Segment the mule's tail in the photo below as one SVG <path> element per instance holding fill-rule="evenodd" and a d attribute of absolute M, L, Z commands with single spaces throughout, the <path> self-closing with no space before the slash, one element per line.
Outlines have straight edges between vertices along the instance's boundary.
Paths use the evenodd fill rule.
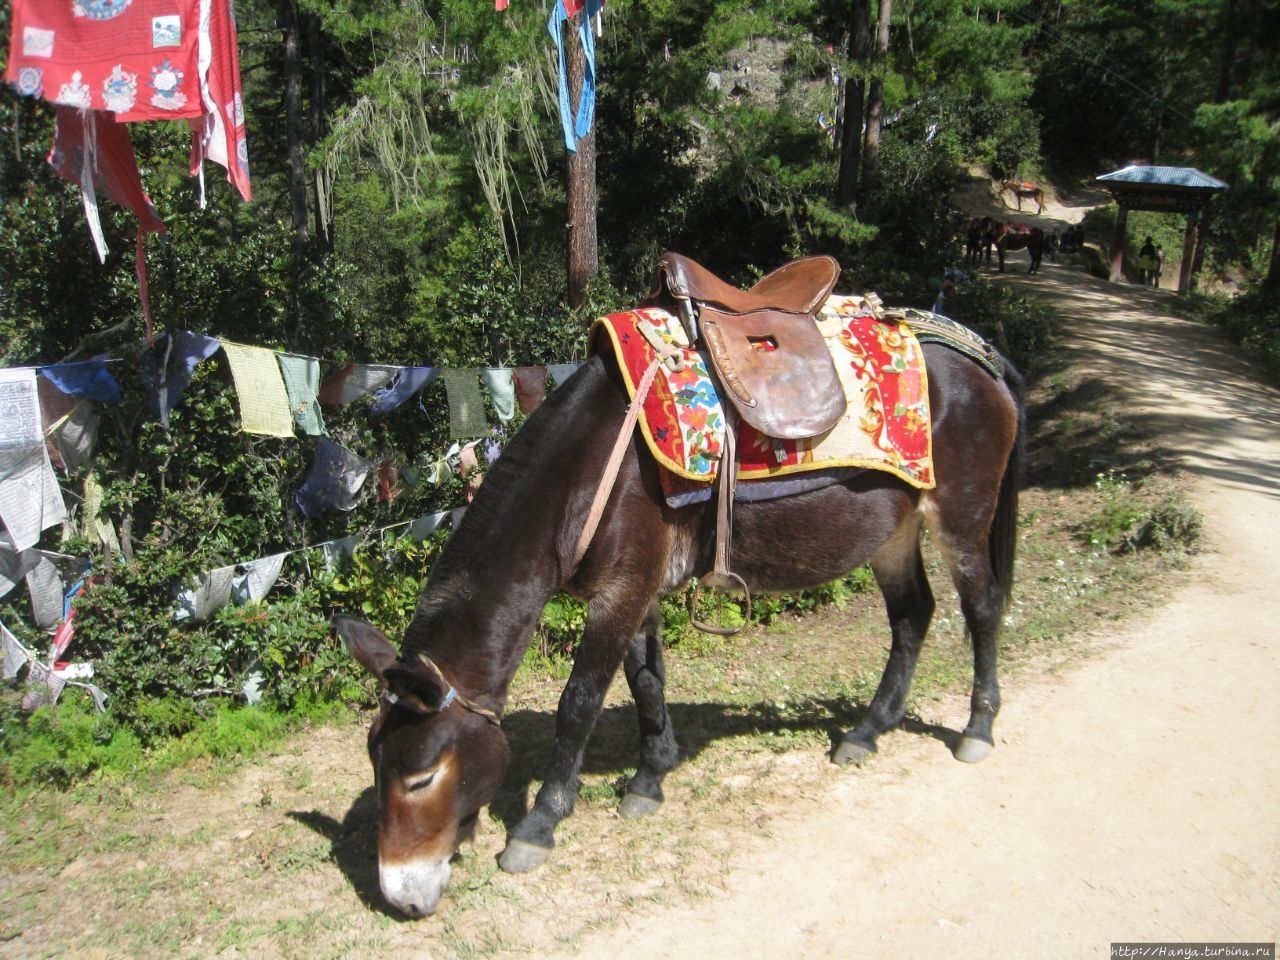
<path fill-rule="evenodd" d="M 1008 360 L 1004 359 L 1004 381 L 1014 400 L 1017 418 L 1015 440 L 1002 477 L 995 513 L 989 536 L 989 553 L 993 576 L 1000 593 L 1002 609 L 1007 610 L 1012 597 L 1018 535 L 1018 501 L 1024 466 L 1026 435 L 1026 415 L 1024 401 L 1024 379 Z"/>

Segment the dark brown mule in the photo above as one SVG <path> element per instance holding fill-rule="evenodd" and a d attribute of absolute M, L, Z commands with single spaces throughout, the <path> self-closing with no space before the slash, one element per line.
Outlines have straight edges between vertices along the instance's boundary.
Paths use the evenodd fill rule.
<path fill-rule="evenodd" d="M 999 229 L 999 223 L 990 217 L 972 217 L 965 228 L 965 254 L 967 262 L 973 265 L 980 265 L 984 258 L 989 265 L 991 258 L 991 249 L 994 243 L 995 236 Z"/>
<path fill-rule="evenodd" d="M 996 223 L 993 236 L 993 242 L 998 258 L 999 270 L 1004 272 L 1007 252 L 1024 249 L 1028 251 L 1031 261 L 1027 274 L 1034 274 L 1039 270 L 1045 249 L 1045 236 L 1043 230 L 1038 227 L 1009 222 L 1002 225 Z"/>
<path fill-rule="evenodd" d="M 1027 199 L 1034 201 L 1037 205 L 1037 214 L 1043 213 L 1044 189 L 1034 184 L 1010 180 L 1002 180 L 1002 193 L 1011 192 L 1015 198 L 1017 209 L 1020 213 L 1022 200 Z"/>
<path fill-rule="evenodd" d="M 637 432 L 629 446 L 597 532 L 580 564 L 572 565 L 576 542 L 627 408 L 627 398 L 611 356 L 595 355 L 539 408 L 498 459 L 433 570 L 399 650 L 372 625 L 339 616 L 334 624 L 355 656 L 382 681 L 387 694 L 368 736 L 379 805 L 380 886 L 389 903 L 412 917 L 433 913 L 448 881 L 450 859 L 500 785 L 509 754 L 498 717 L 542 608 L 555 591 L 565 588 L 588 600 L 587 620 L 572 672 L 560 700 L 551 764 L 532 810 L 513 828 L 499 863 L 510 872 L 529 870 L 550 855 L 556 824 L 574 810 L 585 744 L 618 666 L 622 667 L 639 712 L 640 764 L 621 806 L 624 816 L 646 815 L 662 804 L 662 781 L 679 756 L 665 698 L 658 598 L 711 568 L 715 504 L 669 509 L 660 492 L 658 468 Z M 884 596 L 893 643 L 879 688 L 857 727 L 836 737 L 835 763 L 858 761 L 875 751 L 878 736 L 902 721 L 914 667 L 936 604 L 921 561 L 920 532 L 926 522 L 949 567 L 973 643 L 974 671 L 970 718 L 954 754 L 963 761 L 979 761 L 992 749 L 992 727 L 1000 702 L 996 671 L 997 634 L 1012 582 L 1023 418 L 1019 377 L 1011 368 L 1001 380 L 946 347 L 926 346 L 937 488 L 923 492 L 881 472 L 866 471 L 840 484 L 768 502 L 739 503 L 734 512 L 732 567 L 754 590 L 787 591 L 818 586 L 869 560 Z"/>

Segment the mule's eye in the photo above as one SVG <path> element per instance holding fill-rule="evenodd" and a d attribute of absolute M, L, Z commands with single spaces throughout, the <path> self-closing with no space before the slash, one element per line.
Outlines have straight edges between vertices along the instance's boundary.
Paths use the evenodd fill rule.
<path fill-rule="evenodd" d="M 410 792 L 415 792 L 430 787 L 434 781 L 436 776 L 436 770 L 412 775 L 404 778 L 404 787 Z"/>

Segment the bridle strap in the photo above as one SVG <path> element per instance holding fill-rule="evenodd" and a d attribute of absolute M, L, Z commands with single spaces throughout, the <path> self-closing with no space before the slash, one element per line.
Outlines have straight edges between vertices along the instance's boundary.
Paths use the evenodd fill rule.
<path fill-rule="evenodd" d="M 440 667 L 431 660 L 425 653 L 420 652 L 416 655 L 420 662 L 437 675 L 442 684 L 447 687 L 447 691 L 436 709 L 437 712 L 442 712 L 455 702 L 463 708 L 487 720 L 495 725 L 500 725 L 501 721 L 500 717 L 496 712 L 475 703 L 459 692 Z"/>

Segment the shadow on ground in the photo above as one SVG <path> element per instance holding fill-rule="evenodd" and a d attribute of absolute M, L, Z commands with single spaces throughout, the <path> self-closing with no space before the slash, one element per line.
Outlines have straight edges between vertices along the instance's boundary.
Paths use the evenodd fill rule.
<path fill-rule="evenodd" d="M 843 698 L 810 701 L 801 709 L 780 713 L 771 702 L 743 705 L 701 703 L 669 705 L 681 750 L 681 762 L 689 761 L 713 742 L 734 737 L 827 731 L 833 744 L 842 731 L 835 724 L 856 725 L 866 708 Z M 408 919 L 384 902 L 379 889 L 377 854 L 377 799 L 372 786 L 362 791 L 340 821 L 318 811 L 291 810 L 287 815 L 329 841 L 331 857 L 365 907 L 397 920 Z M 502 724 L 515 749 L 503 786 L 490 806 L 491 813 L 509 831 L 527 812 L 533 784 L 541 779 L 554 742 L 555 716 L 549 711 L 519 710 L 505 717 Z M 638 762 L 638 726 L 634 708 L 629 702 L 604 710 L 589 743 L 582 772 L 616 779 L 621 787 Z M 909 715 L 900 727 L 907 733 L 934 739 L 953 752 L 960 741 L 960 733 Z"/>

